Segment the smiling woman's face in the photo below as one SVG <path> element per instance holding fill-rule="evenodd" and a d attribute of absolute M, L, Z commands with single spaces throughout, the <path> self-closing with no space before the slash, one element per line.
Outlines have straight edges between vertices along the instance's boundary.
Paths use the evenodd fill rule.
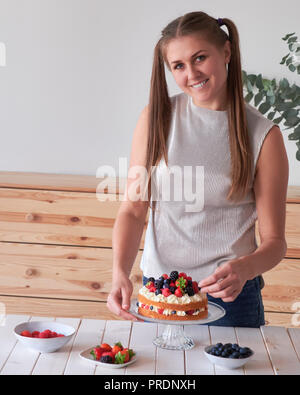
<path fill-rule="evenodd" d="M 166 48 L 166 56 L 168 64 L 176 82 L 180 89 L 190 96 L 191 96 L 195 105 L 215 110 L 226 110 L 226 88 L 227 76 L 226 63 L 229 63 L 231 54 L 229 41 L 227 41 L 224 47 L 221 51 L 216 47 L 205 40 L 196 35 L 190 35 L 177 38 L 170 41 Z M 200 82 L 205 82 L 204 85 L 197 86 Z"/>

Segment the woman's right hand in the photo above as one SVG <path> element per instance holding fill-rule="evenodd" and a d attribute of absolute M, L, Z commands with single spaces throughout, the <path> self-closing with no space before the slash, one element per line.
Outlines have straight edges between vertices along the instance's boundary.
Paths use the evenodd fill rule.
<path fill-rule="evenodd" d="M 107 301 L 107 306 L 110 311 L 120 317 L 127 320 L 140 321 L 144 322 L 128 312 L 130 306 L 130 301 L 133 290 L 133 286 L 131 280 L 125 275 L 118 276 L 117 280 L 113 280 L 112 288 L 108 296 Z"/>

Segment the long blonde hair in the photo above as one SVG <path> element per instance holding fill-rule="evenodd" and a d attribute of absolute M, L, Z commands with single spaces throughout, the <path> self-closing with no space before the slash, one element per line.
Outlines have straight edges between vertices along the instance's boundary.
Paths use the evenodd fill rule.
<path fill-rule="evenodd" d="M 223 24 L 227 27 L 229 35 L 222 29 L 216 19 L 203 12 L 190 12 L 170 22 L 162 31 L 162 35 L 155 47 L 151 79 L 149 106 L 149 124 L 146 167 L 149 175 L 150 184 L 152 166 L 156 166 L 163 156 L 168 165 L 167 148 L 167 140 L 169 132 L 171 119 L 171 101 L 169 96 L 165 73 L 164 62 L 169 68 L 165 53 L 166 46 L 172 39 L 193 34 L 199 34 L 209 42 L 218 48 L 222 49 L 228 39 L 231 44 L 231 57 L 228 67 L 227 85 L 229 141 L 231 157 L 231 187 L 227 195 L 228 200 L 237 201 L 245 197 L 252 180 L 252 168 L 253 164 L 252 151 L 249 140 L 243 91 L 242 74 L 239 44 L 239 36 L 236 26 L 230 19 L 222 18 Z"/>

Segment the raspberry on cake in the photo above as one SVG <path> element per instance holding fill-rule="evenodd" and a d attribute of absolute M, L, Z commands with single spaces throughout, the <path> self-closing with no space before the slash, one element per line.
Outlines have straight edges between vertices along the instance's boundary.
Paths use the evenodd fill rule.
<path fill-rule="evenodd" d="M 150 277 L 146 285 L 139 290 L 137 306 L 139 314 L 147 317 L 168 320 L 180 320 L 178 321 L 204 319 L 208 316 L 207 299 L 207 295 L 200 292 L 196 281 L 193 281 L 192 278 L 183 272 L 172 271 L 169 276 L 166 273 L 157 279 Z"/>

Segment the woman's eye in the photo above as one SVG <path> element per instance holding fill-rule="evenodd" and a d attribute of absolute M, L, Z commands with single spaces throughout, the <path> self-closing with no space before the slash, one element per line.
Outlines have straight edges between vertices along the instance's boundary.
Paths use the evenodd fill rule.
<path fill-rule="evenodd" d="M 205 58 L 203 60 L 207 57 L 204 55 L 200 55 L 196 57 L 196 60 L 200 58 Z M 178 64 L 173 68 L 175 69 L 179 69 L 178 65 L 179 66 L 182 66 L 184 64 L 180 63 Z"/>
<path fill-rule="evenodd" d="M 182 63 L 178 64 L 174 67 L 174 69 L 178 69 L 178 66 L 183 65 L 181 64 Z"/>

